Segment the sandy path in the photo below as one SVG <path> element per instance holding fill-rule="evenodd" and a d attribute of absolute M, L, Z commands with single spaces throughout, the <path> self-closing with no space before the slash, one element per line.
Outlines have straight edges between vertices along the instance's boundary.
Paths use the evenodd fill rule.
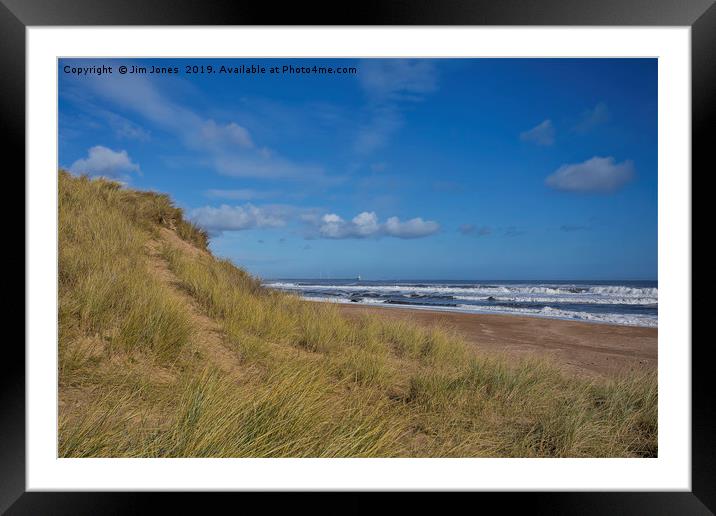
<path fill-rule="evenodd" d="M 194 299 L 178 285 L 182 284 L 179 279 L 169 268 L 168 264 L 161 255 L 159 251 L 160 246 L 159 242 L 151 242 L 147 245 L 150 264 L 153 274 L 168 286 L 173 296 L 182 300 L 188 311 L 193 332 L 191 343 L 200 353 L 208 358 L 211 363 L 224 372 L 235 377 L 239 375 L 241 367 L 240 358 L 237 353 L 227 348 L 224 341 L 224 331 L 217 322 L 205 315 Z M 179 237 L 169 230 L 163 230 L 162 238 L 175 246 L 185 244 Z"/>
<path fill-rule="evenodd" d="M 473 314 L 392 308 L 370 307 L 352 304 L 338 304 L 341 311 L 350 317 L 360 314 L 372 314 L 395 319 L 406 319 L 427 325 L 437 324 L 450 326 L 463 334 L 467 341 L 486 352 L 500 352 L 516 356 L 528 356 L 551 357 L 563 370 L 583 376 L 607 376 L 623 371 L 657 368 L 657 354 L 658 329 L 621 326 L 507 315 Z"/>

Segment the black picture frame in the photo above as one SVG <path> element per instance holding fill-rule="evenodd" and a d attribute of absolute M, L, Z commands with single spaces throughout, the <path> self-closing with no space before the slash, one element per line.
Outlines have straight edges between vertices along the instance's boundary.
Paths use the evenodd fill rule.
<path fill-rule="evenodd" d="M 707 152 L 714 146 L 706 131 L 715 125 L 716 57 L 716 7 L 713 0 L 453 0 L 436 3 L 429 0 L 397 1 L 363 1 L 349 6 L 338 2 L 332 7 L 296 3 L 279 6 L 269 3 L 220 1 L 208 2 L 185 0 L 107 0 L 103 2 L 88 0 L 0 0 L 0 112 L 5 162 L 12 155 L 15 170 L 25 170 L 25 30 L 27 26 L 98 25 L 524 25 L 691 26 L 692 45 L 692 170 L 700 169 L 704 175 L 714 167 L 707 167 Z M 716 509 L 716 488 L 715 405 L 711 399 L 711 367 L 707 357 L 709 341 L 692 346 L 692 492 L 531 493 L 486 493 L 479 495 L 499 502 L 501 510 L 521 508 L 554 514 L 712 514 Z M 139 512 L 151 501 L 180 506 L 183 512 L 191 511 L 196 500 L 182 493 L 166 494 L 25 492 L 25 355 L 14 339 L 6 339 L 6 356 L 1 360 L 0 391 L 2 422 L 0 429 L 0 512 L 11 514 L 93 514 Z M 354 493 L 341 507 L 340 512 L 370 510 L 372 503 Z M 298 497 L 294 509 L 304 504 L 314 510 L 331 509 L 314 494 Z M 412 503 L 424 504 L 422 496 L 412 495 Z M 20 262 L 21 253 L 15 252 L 11 261 Z M 197 501 L 206 510 L 205 502 Z"/>

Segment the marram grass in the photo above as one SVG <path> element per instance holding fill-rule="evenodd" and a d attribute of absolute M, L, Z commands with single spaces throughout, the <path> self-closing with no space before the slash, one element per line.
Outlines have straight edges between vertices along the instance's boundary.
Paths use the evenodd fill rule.
<path fill-rule="evenodd" d="M 548 362 L 479 355 L 446 328 L 432 328 L 374 317 L 344 319 L 334 305 L 302 301 L 293 296 L 264 290 L 255 277 L 208 252 L 206 234 L 186 221 L 167 196 L 131 190 L 105 180 L 76 177 L 59 172 L 59 454 L 66 457 L 652 457 L 657 455 L 657 385 L 655 372 L 597 381 L 564 376 Z"/>

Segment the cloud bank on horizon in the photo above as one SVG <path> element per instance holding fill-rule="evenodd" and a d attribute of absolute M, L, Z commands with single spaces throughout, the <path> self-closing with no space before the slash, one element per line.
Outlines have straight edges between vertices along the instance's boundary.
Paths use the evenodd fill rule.
<path fill-rule="evenodd" d="M 194 222 L 211 232 L 214 249 L 238 260 L 259 241 L 258 253 L 273 253 L 256 272 L 263 275 L 312 275 L 322 261 L 343 260 L 348 271 L 369 258 L 376 275 L 403 274 L 406 256 L 414 274 L 501 277 L 564 274 L 607 277 L 626 272 L 633 277 L 654 276 L 656 269 L 656 68 L 654 59 L 580 60 L 470 60 L 370 59 L 350 62 L 359 73 L 340 77 L 294 76 L 289 78 L 123 75 L 78 78 L 60 74 L 60 165 L 74 173 L 106 177 L 139 187 L 164 191 L 175 197 Z M 396 251 L 386 258 L 381 252 L 389 247 Z M 295 257 L 285 250 L 295 244 Z M 307 239 L 323 244 L 299 244 Z"/>

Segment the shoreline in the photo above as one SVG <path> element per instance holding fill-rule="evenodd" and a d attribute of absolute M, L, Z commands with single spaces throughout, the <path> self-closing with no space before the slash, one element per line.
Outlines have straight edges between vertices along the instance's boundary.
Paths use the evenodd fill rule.
<path fill-rule="evenodd" d="M 441 325 L 456 331 L 480 352 L 502 354 L 518 358 L 532 357 L 549 359 L 564 371 L 578 376 L 595 377 L 609 377 L 621 373 L 651 370 L 657 368 L 658 328 L 620 325 L 594 322 L 508 314 L 489 314 L 384 306 L 371 306 L 352 303 L 333 303 L 345 315 L 349 317 L 372 315 L 394 319 L 404 319 L 426 326 Z"/>
<path fill-rule="evenodd" d="M 523 318 L 535 318 L 598 325 L 603 325 L 621 327 L 658 329 L 658 324 L 655 326 L 631 324 L 617 324 L 613 322 L 587 319 L 582 319 L 534 314 L 526 314 L 494 311 L 464 310 L 451 307 L 432 306 L 424 305 L 415 305 L 395 303 L 371 303 L 351 302 L 334 300 L 327 298 L 320 298 L 300 297 L 301 300 L 306 301 L 322 303 L 328 303 L 369 308 L 380 308 L 425 311 L 440 313 L 449 313 L 471 315 L 503 316 Z"/>

